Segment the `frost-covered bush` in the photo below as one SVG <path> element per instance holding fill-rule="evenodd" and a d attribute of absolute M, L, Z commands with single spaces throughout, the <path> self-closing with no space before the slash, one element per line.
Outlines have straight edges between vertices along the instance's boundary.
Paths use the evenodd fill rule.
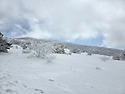
<path fill-rule="evenodd" d="M 24 49 L 23 48 L 22 53 L 28 54 L 31 53 L 31 50 L 29 49 Z"/>
<path fill-rule="evenodd" d="M 91 53 L 93 52 L 89 51 L 88 50 L 87 55 L 91 56 L 93 54 Z"/>
<path fill-rule="evenodd" d="M 25 44 L 21 46 L 23 47 L 21 48 L 26 49 L 27 47 L 27 45 Z"/>
<path fill-rule="evenodd" d="M 55 57 L 55 55 L 53 55 L 53 47 L 50 43 L 38 42 L 34 42 L 31 44 L 31 48 L 33 51 L 32 50 L 33 53 L 36 57 L 44 59 L 48 62 L 52 62 Z"/>
<path fill-rule="evenodd" d="M 31 53 L 31 50 L 28 46 L 30 45 L 23 44 L 21 47 L 23 48 L 22 53 L 27 53 L 25 54 Z"/>
<path fill-rule="evenodd" d="M 124 51 L 119 55 L 114 55 L 113 58 L 115 60 L 125 60 L 125 51 Z"/>
<path fill-rule="evenodd" d="M 115 60 L 120 60 L 120 56 L 116 55 L 115 54 L 112 58 Z"/>
<path fill-rule="evenodd" d="M 6 49 L 10 49 L 10 48 L 12 44 L 7 42 L 7 41 L 3 39 L 3 35 L 0 31 L 0 52 L 8 52 L 8 50 Z"/>
<path fill-rule="evenodd" d="M 65 54 L 64 45 L 60 44 L 54 44 L 54 53 L 63 54 Z"/>
<path fill-rule="evenodd" d="M 120 58 L 122 59 L 120 60 L 125 60 L 125 52 L 124 50 L 121 54 Z"/>
<path fill-rule="evenodd" d="M 66 48 L 64 50 L 67 55 L 71 55 L 71 53 L 70 49 Z"/>
<path fill-rule="evenodd" d="M 13 38 L 10 42 L 13 44 L 20 45 L 21 43 L 21 41 L 14 39 Z"/>
<path fill-rule="evenodd" d="M 91 55 L 93 55 L 89 52 L 86 54 Z"/>
<path fill-rule="evenodd" d="M 72 53 L 81 53 L 80 49 L 74 49 L 73 48 Z"/>

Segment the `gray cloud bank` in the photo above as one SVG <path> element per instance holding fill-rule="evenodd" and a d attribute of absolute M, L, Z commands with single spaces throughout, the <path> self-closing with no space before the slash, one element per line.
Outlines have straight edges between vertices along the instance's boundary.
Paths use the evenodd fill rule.
<path fill-rule="evenodd" d="M 77 39 L 85 40 L 93 38 L 96 38 L 100 36 L 104 36 L 104 37 L 102 45 L 112 47 L 125 47 L 125 42 L 124 44 L 125 38 L 125 0 L 0 0 L 0 31 L 1 31 L 7 34 L 12 37 L 26 36 L 38 38 L 48 38 L 63 39 L 67 41 L 73 41 Z"/>

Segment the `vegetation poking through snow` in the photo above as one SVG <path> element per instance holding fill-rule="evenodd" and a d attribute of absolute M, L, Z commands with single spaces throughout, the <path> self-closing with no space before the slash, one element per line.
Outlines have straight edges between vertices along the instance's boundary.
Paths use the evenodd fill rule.
<path fill-rule="evenodd" d="M 121 60 L 125 60 L 125 52 L 124 50 L 121 54 Z"/>
<path fill-rule="evenodd" d="M 123 51 L 120 55 L 116 55 L 112 57 L 114 60 L 125 60 L 125 51 Z"/>
<path fill-rule="evenodd" d="M 3 39 L 3 35 L 0 31 L 0 52 L 8 52 L 8 48 L 9 50 L 11 46 L 11 43 L 9 43 L 5 40 Z"/>
<path fill-rule="evenodd" d="M 27 47 L 30 48 L 31 44 L 35 42 L 37 43 L 38 41 L 38 43 L 42 42 L 44 44 L 51 44 L 51 46 L 54 46 L 53 51 L 53 53 L 62 54 L 67 54 L 65 50 L 65 49 L 69 49 L 70 51 L 70 53 L 68 54 L 75 53 L 79 54 L 82 53 L 88 53 L 88 55 L 96 54 L 109 56 L 113 56 L 113 59 L 116 60 L 125 60 L 122 58 L 124 58 L 123 54 L 121 57 L 121 53 L 124 51 L 122 50 L 115 49 L 102 47 L 91 46 L 81 45 L 64 42 L 61 42 L 53 40 L 38 39 L 30 38 L 16 38 L 14 39 L 9 39 L 9 41 L 10 41 L 14 44 L 15 44 L 19 45 L 25 49 L 27 49 Z M 28 52 L 24 50 L 24 53 L 26 53 Z"/>
<path fill-rule="evenodd" d="M 54 53 L 63 54 L 65 54 L 64 45 L 60 44 L 56 44 L 55 42 L 54 47 Z"/>
<path fill-rule="evenodd" d="M 33 42 L 30 47 L 30 48 L 32 51 L 33 55 L 34 55 L 39 58 L 45 59 L 48 63 L 54 61 L 52 60 L 56 57 L 55 56 L 53 53 L 53 49 L 54 49 L 52 45 L 48 43 L 38 42 Z M 28 49 L 27 53 L 29 51 Z"/>

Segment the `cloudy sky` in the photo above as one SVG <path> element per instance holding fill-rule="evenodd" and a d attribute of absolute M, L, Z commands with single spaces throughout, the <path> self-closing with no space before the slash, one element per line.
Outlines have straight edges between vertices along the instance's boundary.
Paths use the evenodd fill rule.
<path fill-rule="evenodd" d="M 93 45 L 109 47 L 118 48 L 124 48 L 125 50 L 125 0 L 0 0 L 0 32 L 4 33 L 5 36 L 12 37 L 30 37 L 41 38 L 54 39 L 76 43 L 89 45 Z"/>

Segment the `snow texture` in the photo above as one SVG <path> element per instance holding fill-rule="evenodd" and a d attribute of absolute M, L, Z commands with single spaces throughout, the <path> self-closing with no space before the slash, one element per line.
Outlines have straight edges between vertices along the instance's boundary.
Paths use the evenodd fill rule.
<path fill-rule="evenodd" d="M 112 59 L 112 58 L 108 56 L 98 55 L 87 55 L 87 53 L 77 54 L 68 55 L 64 54 L 57 54 L 57 56 L 53 63 L 46 63 L 46 61 L 42 59 L 34 57 L 30 58 L 28 54 L 22 53 L 23 50 L 22 47 L 14 45 L 10 50 L 9 53 L 0 53 L 0 94 L 125 94 L 125 61 L 116 61 Z"/>

